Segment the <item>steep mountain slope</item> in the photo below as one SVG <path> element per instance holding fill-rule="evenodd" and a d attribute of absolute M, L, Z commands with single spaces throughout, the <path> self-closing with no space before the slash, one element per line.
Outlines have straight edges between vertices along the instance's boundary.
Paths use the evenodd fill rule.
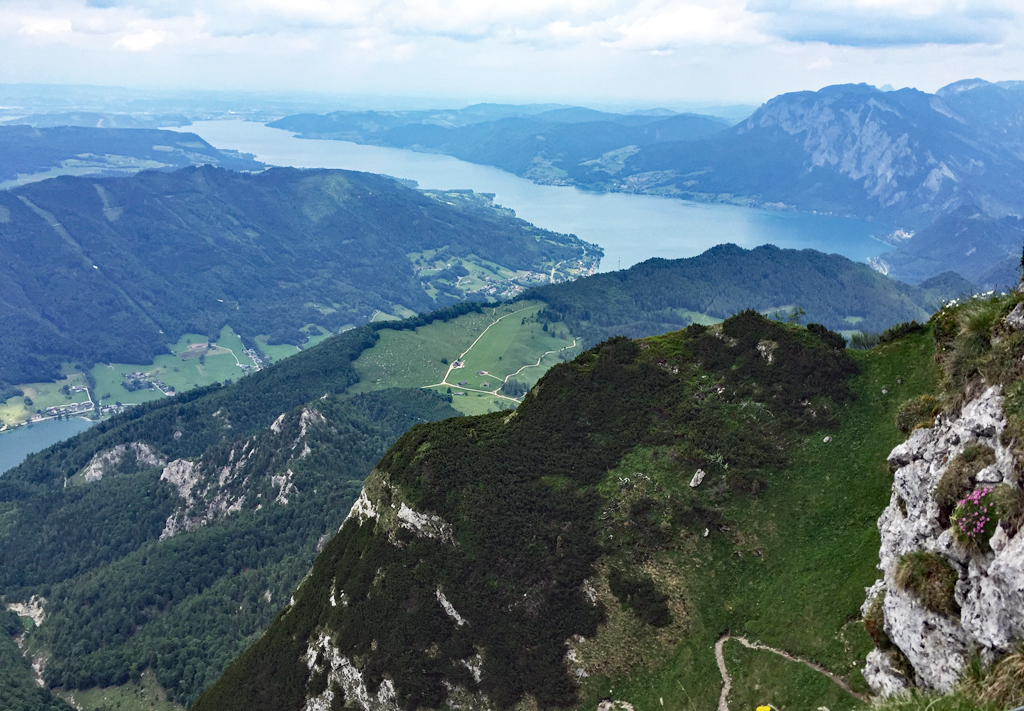
<path fill-rule="evenodd" d="M 585 270 L 596 263 L 601 250 L 574 237 L 538 229 L 473 193 L 429 194 L 413 190 L 384 177 L 352 172 L 275 169 L 254 175 L 201 166 L 172 173 L 146 172 L 129 179 L 58 178 L 0 194 L 0 381 L 16 383 L 55 378 L 63 361 L 146 363 L 185 333 L 216 334 L 227 323 L 246 339 L 269 333 L 273 342 L 304 342 L 299 329 L 312 322 L 335 332 L 344 326 L 368 321 L 377 310 L 425 312 L 464 299 L 464 292 L 453 285 L 459 277 L 415 264 L 410 256 L 427 252 L 454 267 L 478 262 L 505 267 L 521 275 L 550 270 L 559 261 Z M 566 278 L 564 264 L 555 278 Z"/>
<path fill-rule="evenodd" d="M 147 128 L 100 128 L 94 120 L 91 127 L 49 123 L 39 128 L 22 124 L 0 126 L 0 182 L 24 180 L 29 181 L 55 175 L 107 174 L 121 175 L 145 169 L 173 169 L 191 165 L 209 164 L 233 170 L 259 171 L 266 167 L 251 156 L 216 149 L 196 134 Z"/>
<path fill-rule="evenodd" d="M 875 265 L 884 269 L 890 276 L 912 283 L 917 283 L 951 265 L 965 278 L 976 284 L 980 291 L 1005 288 L 1016 284 L 1020 276 L 1019 271 L 1021 245 L 1024 241 L 1024 221 L 1020 217 L 1008 216 L 997 218 L 988 217 L 973 205 L 964 205 L 943 215 L 908 239 L 899 243 L 897 249 L 872 260 Z"/>
<path fill-rule="evenodd" d="M 433 708 L 590 707 L 604 696 L 646 707 L 713 707 L 720 684 L 711 648 L 721 632 L 747 633 L 850 675 L 868 638 L 849 622 L 872 575 L 872 527 L 890 484 L 881 459 L 898 436 L 891 424 L 899 398 L 916 395 L 932 383 L 929 339 L 916 335 L 861 356 L 835 349 L 836 335 L 786 326 L 745 311 L 711 330 L 698 326 L 640 342 L 616 338 L 548 372 L 514 415 L 498 414 L 418 427 L 401 439 L 377 466 L 347 520 L 272 626 L 195 705 L 195 709 Z M 841 690 L 830 708 L 849 708 L 858 702 Z"/>
<path fill-rule="evenodd" d="M 39 601 L 45 618 L 25 642 L 49 684 L 68 691 L 127 683 L 148 668 L 173 700 L 188 704 L 263 630 L 310 565 L 325 535 L 339 526 L 367 473 L 389 444 L 416 423 L 457 415 L 444 400 L 424 391 L 385 391 L 346 399 L 333 393 L 351 383 L 351 358 L 371 335 L 360 329 L 257 374 L 230 388 L 218 388 L 135 409 L 30 459 L 0 479 L 0 592 L 5 602 Z"/>
<path fill-rule="evenodd" d="M 909 89 L 885 93 L 867 85 L 839 85 L 812 92 L 786 94 L 771 100 L 745 121 L 718 138 L 696 144 L 665 145 L 643 149 L 628 159 L 618 188 L 714 199 L 721 194 L 741 195 L 763 203 L 777 202 L 803 209 L 871 217 L 909 228 L 929 223 L 936 216 L 963 204 L 979 205 L 987 214 L 1002 215 L 1020 210 L 1024 163 L 1019 153 L 1003 143 L 1003 135 L 991 129 L 991 122 L 972 122 L 952 110 L 941 97 Z M 969 92 L 959 92 L 961 103 Z"/>
<path fill-rule="evenodd" d="M 837 255 L 828 255 L 812 250 L 787 250 L 768 245 L 746 250 L 734 245 L 720 245 L 692 258 L 673 260 L 651 259 L 624 271 L 596 275 L 574 282 L 538 287 L 522 297 L 544 300 L 548 306 L 542 317 L 551 322 L 563 322 L 572 334 L 582 336 L 591 344 L 613 335 L 649 336 L 705 318 L 723 319 L 743 308 L 786 313 L 798 306 L 806 312 L 806 320 L 837 330 L 881 331 L 901 321 L 922 320 L 944 300 L 971 292 L 971 285 L 953 281 L 917 288 L 889 279 L 867 267 Z"/>
<path fill-rule="evenodd" d="M 1024 703 L 1024 683 L 1020 674 L 1024 636 L 1024 550 L 1024 493 L 1021 488 L 1022 384 L 1021 358 L 1024 353 L 1024 305 L 1020 293 L 972 299 L 944 307 L 933 320 L 942 380 L 933 397 L 906 404 L 900 418 L 911 437 L 891 451 L 888 460 L 895 475 L 889 504 L 878 519 L 881 542 L 878 567 L 884 577 L 868 590 L 863 610 L 877 648 L 868 655 L 865 676 L 878 693 L 889 695 L 914 686 L 928 690 L 951 691 L 980 708 L 1004 709 Z"/>

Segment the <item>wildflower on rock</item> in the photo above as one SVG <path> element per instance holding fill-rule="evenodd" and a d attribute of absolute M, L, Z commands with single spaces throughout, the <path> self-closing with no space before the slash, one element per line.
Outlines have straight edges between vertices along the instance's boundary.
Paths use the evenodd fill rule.
<path fill-rule="evenodd" d="M 950 517 L 954 539 L 964 547 L 973 550 L 980 550 L 986 548 L 989 540 L 994 533 L 998 520 L 995 513 L 995 503 L 992 496 L 993 487 L 985 487 L 973 491 L 958 502 L 954 511 Z"/>

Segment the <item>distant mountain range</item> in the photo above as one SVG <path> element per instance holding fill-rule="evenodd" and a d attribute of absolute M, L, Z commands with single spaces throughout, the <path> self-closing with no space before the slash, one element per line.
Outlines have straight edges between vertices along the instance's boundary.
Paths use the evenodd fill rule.
<path fill-rule="evenodd" d="M 238 171 L 259 171 L 266 167 L 251 156 L 217 149 L 195 134 L 138 127 L 138 121 L 134 119 L 124 128 L 113 128 L 112 120 L 99 115 L 68 114 L 58 117 L 39 117 L 39 122 L 50 127 L 35 127 L 21 124 L 0 126 L 0 188 L 10 188 L 21 184 L 61 175 L 121 175 L 132 174 L 144 169 L 175 169 L 191 165 L 212 165 Z M 88 117 L 104 127 L 87 127 L 64 124 L 75 118 Z"/>
<path fill-rule="evenodd" d="M 177 127 L 186 126 L 191 123 L 191 119 L 183 114 L 117 113 L 86 111 L 69 111 L 67 112 L 41 113 L 30 114 L 2 122 L 2 125 L 26 125 L 38 128 L 62 127 L 117 128 L 143 128 L 156 129 L 173 126 Z"/>
<path fill-rule="evenodd" d="M 283 118 L 267 125 L 296 132 L 304 137 L 344 140 L 448 154 L 467 161 L 490 165 L 543 183 L 570 184 L 595 169 L 588 161 L 596 161 L 605 167 L 619 163 L 630 155 L 637 145 L 699 139 L 717 134 L 729 126 L 725 120 L 713 117 L 657 111 L 634 114 L 615 114 L 577 107 L 527 107 L 480 105 L 454 111 L 385 113 L 375 112 L 348 113 L 340 112 L 320 116 L 307 114 Z"/>
<path fill-rule="evenodd" d="M 429 112 L 400 114 L 344 113 L 287 117 L 268 125 L 297 132 L 300 136 L 337 139 L 445 153 L 469 161 L 492 165 L 541 183 L 575 185 L 594 190 L 636 192 L 694 200 L 832 213 L 878 221 L 880 237 L 897 230 L 920 231 L 942 216 L 962 208 L 987 224 L 978 238 L 987 244 L 975 261 L 992 269 L 992 249 L 1005 257 L 1005 245 L 1017 239 L 1014 223 L 1000 219 L 1024 212 L 1024 82 L 991 83 L 974 79 L 954 83 L 932 94 L 910 89 L 883 91 L 865 84 L 835 86 L 777 96 L 734 127 L 714 118 L 690 115 L 639 116 L 566 109 L 488 115 L 480 112 Z M 915 282 L 949 269 L 968 269 L 962 276 L 986 285 L 1007 276 L 1001 272 L 990 276 L 963 265 L 964 254 L 929 241 L 947 227 L 940 226 L 915 240 L 912 253 L 904 254 L 905 244 L 887 260 L 891 275 Z"/>

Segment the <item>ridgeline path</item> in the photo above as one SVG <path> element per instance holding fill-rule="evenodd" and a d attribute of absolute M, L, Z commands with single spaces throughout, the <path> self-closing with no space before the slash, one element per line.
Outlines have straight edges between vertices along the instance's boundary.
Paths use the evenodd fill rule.
<path fill-rule="evenodd" d="M 846 692 L 858 700 L 865 703 L 869 701 L 868 697 L 852 690 L 844 680 L 822 666 L 810 661 L 796 657 L 782 650 L 758 643 L 751 643 L 745 637 L 739 636 L 723 635 L 716 643 L 714 648 L 716 660 L 723 682 L 718 705 L 718 711 L 729 711 L 728 698 L 732 686 L 731 679 L 726 666 L 723 650 L 726 641 L 733 639 L 750 649 L 768 651 L 778 655 L 790 661 L 803 664 L 813 670 L 826 676 Z"/>

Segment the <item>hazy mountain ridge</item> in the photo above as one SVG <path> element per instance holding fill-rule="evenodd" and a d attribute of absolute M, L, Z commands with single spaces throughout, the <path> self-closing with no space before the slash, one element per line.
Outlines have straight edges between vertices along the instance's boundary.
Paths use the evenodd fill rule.
<path fill-rule="evenodd" d="M 976 285 L 979 291 L 1008 288 L 1016 284 L 1020 276 L 1020 257 L 1021 245 L 1024 241 L 1024 221 L 1017 216 L 989 217 L 974 205 L 964 205 L 937 218 L 934 222 L 898 244 L 897 249 L 872 260 L 893 277 L 915 283 L 934 274 L 936 270 L 955 263 L 957 272 Z"/>
<path fill-rule="evenodd" d="M 69 126 L 62 122 L 41 127 L 18 124 L 0 126 L 0 184 L 7 183 L 4 187 L 13 187 L 23 180 L 27 182 L 63 174 L 94 174 L 123 175 L 145 169 L 175 169 L 190 165 L 213 165 L 233 170 L 259 171 L 266 167 L 249 155 L 217 149 L 193 133 L 133 127 L 129 128 Z M 96 121 L 105 120 L 100 115 Z"/>
<path fill-rule="evenodd" d="M 706 116 L 678 115 L 667 118 L 647 117 L 641 126 L 636 118 L 565 109 L 463 124 L 392 114 L 386 124 L 372 121 L 367 113 L 290 116 L 268 125 L 296 131 L 307 137 L 333 138 L 444 153 L 469 161 L 493 165 L 540 183 L 575 185 L 595 190 L 643 193 L 694 200 L 845 215 L 878 221 L 880 236 L 898 229 L 918 232 L 947 213 L 973 206 L 991 224 L 980 231 L 996 250 L 1015 233 L 999 220 L 1024 213 L 1024 90 L 1019 82 L 991 83 L 976 79 L 952 83 L 932 95 L 912 89 L 885 92 L 865 84 L 839 85 L 777 96 L 731 129 Z M 925 258 L 925 238 L 918 240 L 916 261 L 897 257 L 906 269 L 893 263 L 894 275 L 914 282 L 964 265 L 940 246 Z M 1006 270 L 988 276 L 969 266 L 965 277 L 985 285 L 999 280 Z M 551 116 L 572 117 L 576 122 L 551 125 Z"/>
<path fill-rule="evenodd" d="M 946 95 L 930 95 L 910 88 L 886 93 L 867 85 L 835 85 L 816 92 L 799 92 L 776 97 L 757 110 L 751 117 L 718 138 L 698 145 L 643 150 L 628 160 L 624 172 L 631 174 L 638 189 L 714 199 L 720 194 L 753 197 L 760 203 L 780 202 L 796 208 L 870 217 L 909 228 L 926 224 L 940 214 L 963 204 L 979 204 L 987 214 L 1000 215 L 1021 210 L 1020 193 L 1024 170 L 1018 150 L 1020 133 L 997 131 L 990 114 L 971 104 L 990 105 L 986 95 L 990 90 L 1019 103 L 1018 93 L 987 84 Z M 957 113 L 960 106 L 974 109 L 964 118 Z"/>
<path fill-rule="evenodd" d="M 782 204 L 799 209 L 851 214 L 914 228 L 963 203 L 981 205 L 986 214 L 1001 215 L 1021 209 L 1024 94 L 1015 83 L 992 84 L 977 79 L 952 84 L 933 95 L 911 89 L 884 92 L 866 84 L 835 86 L 777 96 L 735 127 L 714 129 L 711 118 L 692 116 L 688 135 L 675 137 L 663 130 L 684 117 L 622 116 L 567 109 L 475 122 L 471 125 L 390 113 L 388 123 L 373 122 L 370 113 L 290 116 L 268 125 L 298 131 L 303 135 L 440 151 L 469 160 L 495 165 L 542 182 L 574 182 L 594 188 L 646 192 L 709 200 L 739 200 L 748 204 Z M 536 128 L 552 116 L 574 117 L 562 132 L 542 132 L 551 145 L 526 140 L 527 125 Z M 605 152 L 637 147 L 613 173 L 596 167 Z M 515 141 L 521 154 L 515 161 L 487 147 L 499 134 Z M 619 123 L 620 129 L 601 138 L 601 123 Z M 644 120 L 646 133 L 621 130 Z M 538 172 L 536 163 L 549 162 L 554 172 Z"/>

